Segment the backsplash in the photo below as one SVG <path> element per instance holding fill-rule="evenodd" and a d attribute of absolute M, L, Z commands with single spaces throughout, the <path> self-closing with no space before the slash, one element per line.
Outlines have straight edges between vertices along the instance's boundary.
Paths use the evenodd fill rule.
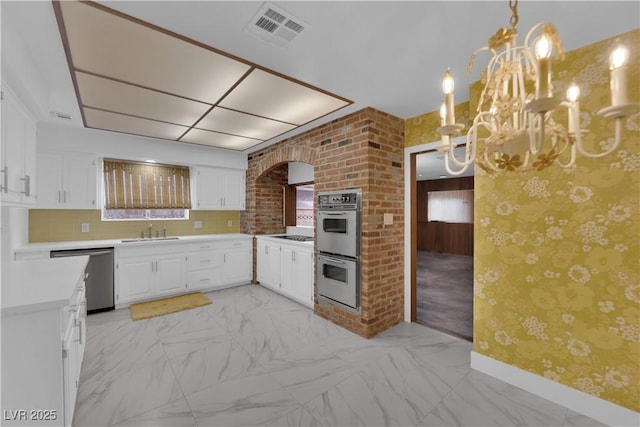
<path fill-rule="evenodd" d="M 240 216 L 239 211 L 190 211 L 190 220 L 108 221 L 101 221 L 101 210 L 50 210 L 30 209 L 29 214 L 29 243 L 90 240 L 118 239 L 139 237 L 141 230 L 146 232 L 148 223 L 153 223 L 153 232 L 158 231 L 161 236 L 165 228 L 167 236 L 230 233 L 240 233 Z M 82 232 L 82 224 L 89 224 L 89 232 Z M 202 228 L 193 228 L 196 221 L 202 221 Z"/>

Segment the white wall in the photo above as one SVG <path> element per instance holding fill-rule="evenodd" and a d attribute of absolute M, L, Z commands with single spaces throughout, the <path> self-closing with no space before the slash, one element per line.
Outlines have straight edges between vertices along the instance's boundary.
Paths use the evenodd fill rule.
<path fill-rule="evenodd" d="M 38 126 L 37 151 L 47 150 L 79 152 L 97 154 L 101 156 L 127 159 L 132 160 L 146 160 L 151 159 L 163 163 L 187 165 L 200 165 L 226 167 L 247 170 L 247 154 L 230 150 L 219 149 L 170 141 L 98 130 L 72 127 L 41 122 Z"/>

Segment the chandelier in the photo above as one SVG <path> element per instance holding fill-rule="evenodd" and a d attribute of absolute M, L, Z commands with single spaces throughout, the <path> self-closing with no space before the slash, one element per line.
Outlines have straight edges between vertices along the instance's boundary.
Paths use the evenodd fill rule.
<path fill-rule="evenodd" d="M 454 99 L 454 81 L 450 69 L 446 71 L 442 86 L 444 101 L 440 110 L 441 126 L 437 130 L 442 137 L 442 143 L 436 149 L 443 153 L 446 170 L 451 175 L 461 175 L 473 163 L 491 174 L 512 171 L 542 170 L 554 164 L 563 168 L 570 168 L 575 164 L 577 153 L 590 158 L 604 157 L 615 150 L 620 144 L 623 118 L 638 111 L 639 104 L 629 102 L 627 95 L 627 73 L 628 51 L 623 45 L 617 46 L 610 56 L 610 80 L 612 105 L 601 110 L 597 114 L 615 120 L 615 139 L 613 144 L 595 153 L 588 152 L 583 145 L 582 136 L 588 131 L 580 129 L 579 87 L 573 83 L 567 90 L 567 101 L 562 101 L 552 95 L 551 72 L 551 57 L 555 50 L 560 60 L 563 56 L 562 47 L 554 26 L 547 23 L 536 24 L 528 33 L 522 46 L 517 44 L 518 1 L 510 0 L 509 5 L 512 13 L 510 29 L 502 28 L 491 37 L 487 46 L 476 51 L 472 56 L 466 74 L 471 71 L 475 57 L 480 51 L 490 51 L 493 55 L 482 77 L 484 87 L 481 93 L 476 115 L 467 133 L 463 160 L 457 158 L 453 150 L 458 146 L 452 140 L 466 127 L 455 122 Z M 567 127 L 554 121 L 553 113 L 563 108 L 567 109 Z"/>

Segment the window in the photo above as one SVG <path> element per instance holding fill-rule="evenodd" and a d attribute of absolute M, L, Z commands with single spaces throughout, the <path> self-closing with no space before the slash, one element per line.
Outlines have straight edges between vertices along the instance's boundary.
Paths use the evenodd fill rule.
<path fill-rule="evenodd" d="M 428 221 L 439 221 L 451 223 L 473 223 L 474 202 L 473 201 L 473 190 L 457 190 L 453 191 L 438 191 L 428 192 Z"/>
<path fill-rule="evenodd" d="M 104 159 L 104 195 L 103 220 L 188 219 L 188 210 L 191 206 L 189 168 L 184 166 L 166 165 L 111 159 Z"/>
<path fill-rule="evenodd" d="M 314 188 L 313 183 L 309 185 L 296 186 L 296 226 L 307 227 L 314 227 Z"/>

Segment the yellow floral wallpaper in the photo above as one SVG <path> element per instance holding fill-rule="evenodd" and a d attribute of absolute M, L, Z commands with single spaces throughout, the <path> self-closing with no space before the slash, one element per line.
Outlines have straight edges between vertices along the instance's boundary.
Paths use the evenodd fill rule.
<path fill-rule="evenodd" d="M 537 172 L 490 175 L 476 168 L 475 186 L 474 273 L 474 351 L 635 411 L 640 409 L 640 112 L 624 119 L 622 144 L 615 152 L 601 159 L 590 159 L 580 156 L 574 169 L 568 171 L 553 167 Z M 566 53 L 565 61 L 553 63 L 554 93 L 561 97 L 570 81 L 575 80 L 581 87 L 581 124 L 591 132 L 585 137 L 590 145 L 605 147 L 612 143 L 614 123 L 594 113 L 610 103 L 608 56 L 616 39 L 612 38 Z M 630 100 L 640 103 L 640 29 L 618 36 L 630 50 L 631 63 L 628 67 Z"/>
<path fill-rule="evenodd" d="M 440 125 L 440 112 L 438 110 L 405 120 L 405 146 L 413 146 L 436 141 L 440 141 L 441 137 L 436 130 Z M 455 112 L 456 122 L 467 125 L 469 118 L 469 102 L 464 102 L 455 106 Z"/>

